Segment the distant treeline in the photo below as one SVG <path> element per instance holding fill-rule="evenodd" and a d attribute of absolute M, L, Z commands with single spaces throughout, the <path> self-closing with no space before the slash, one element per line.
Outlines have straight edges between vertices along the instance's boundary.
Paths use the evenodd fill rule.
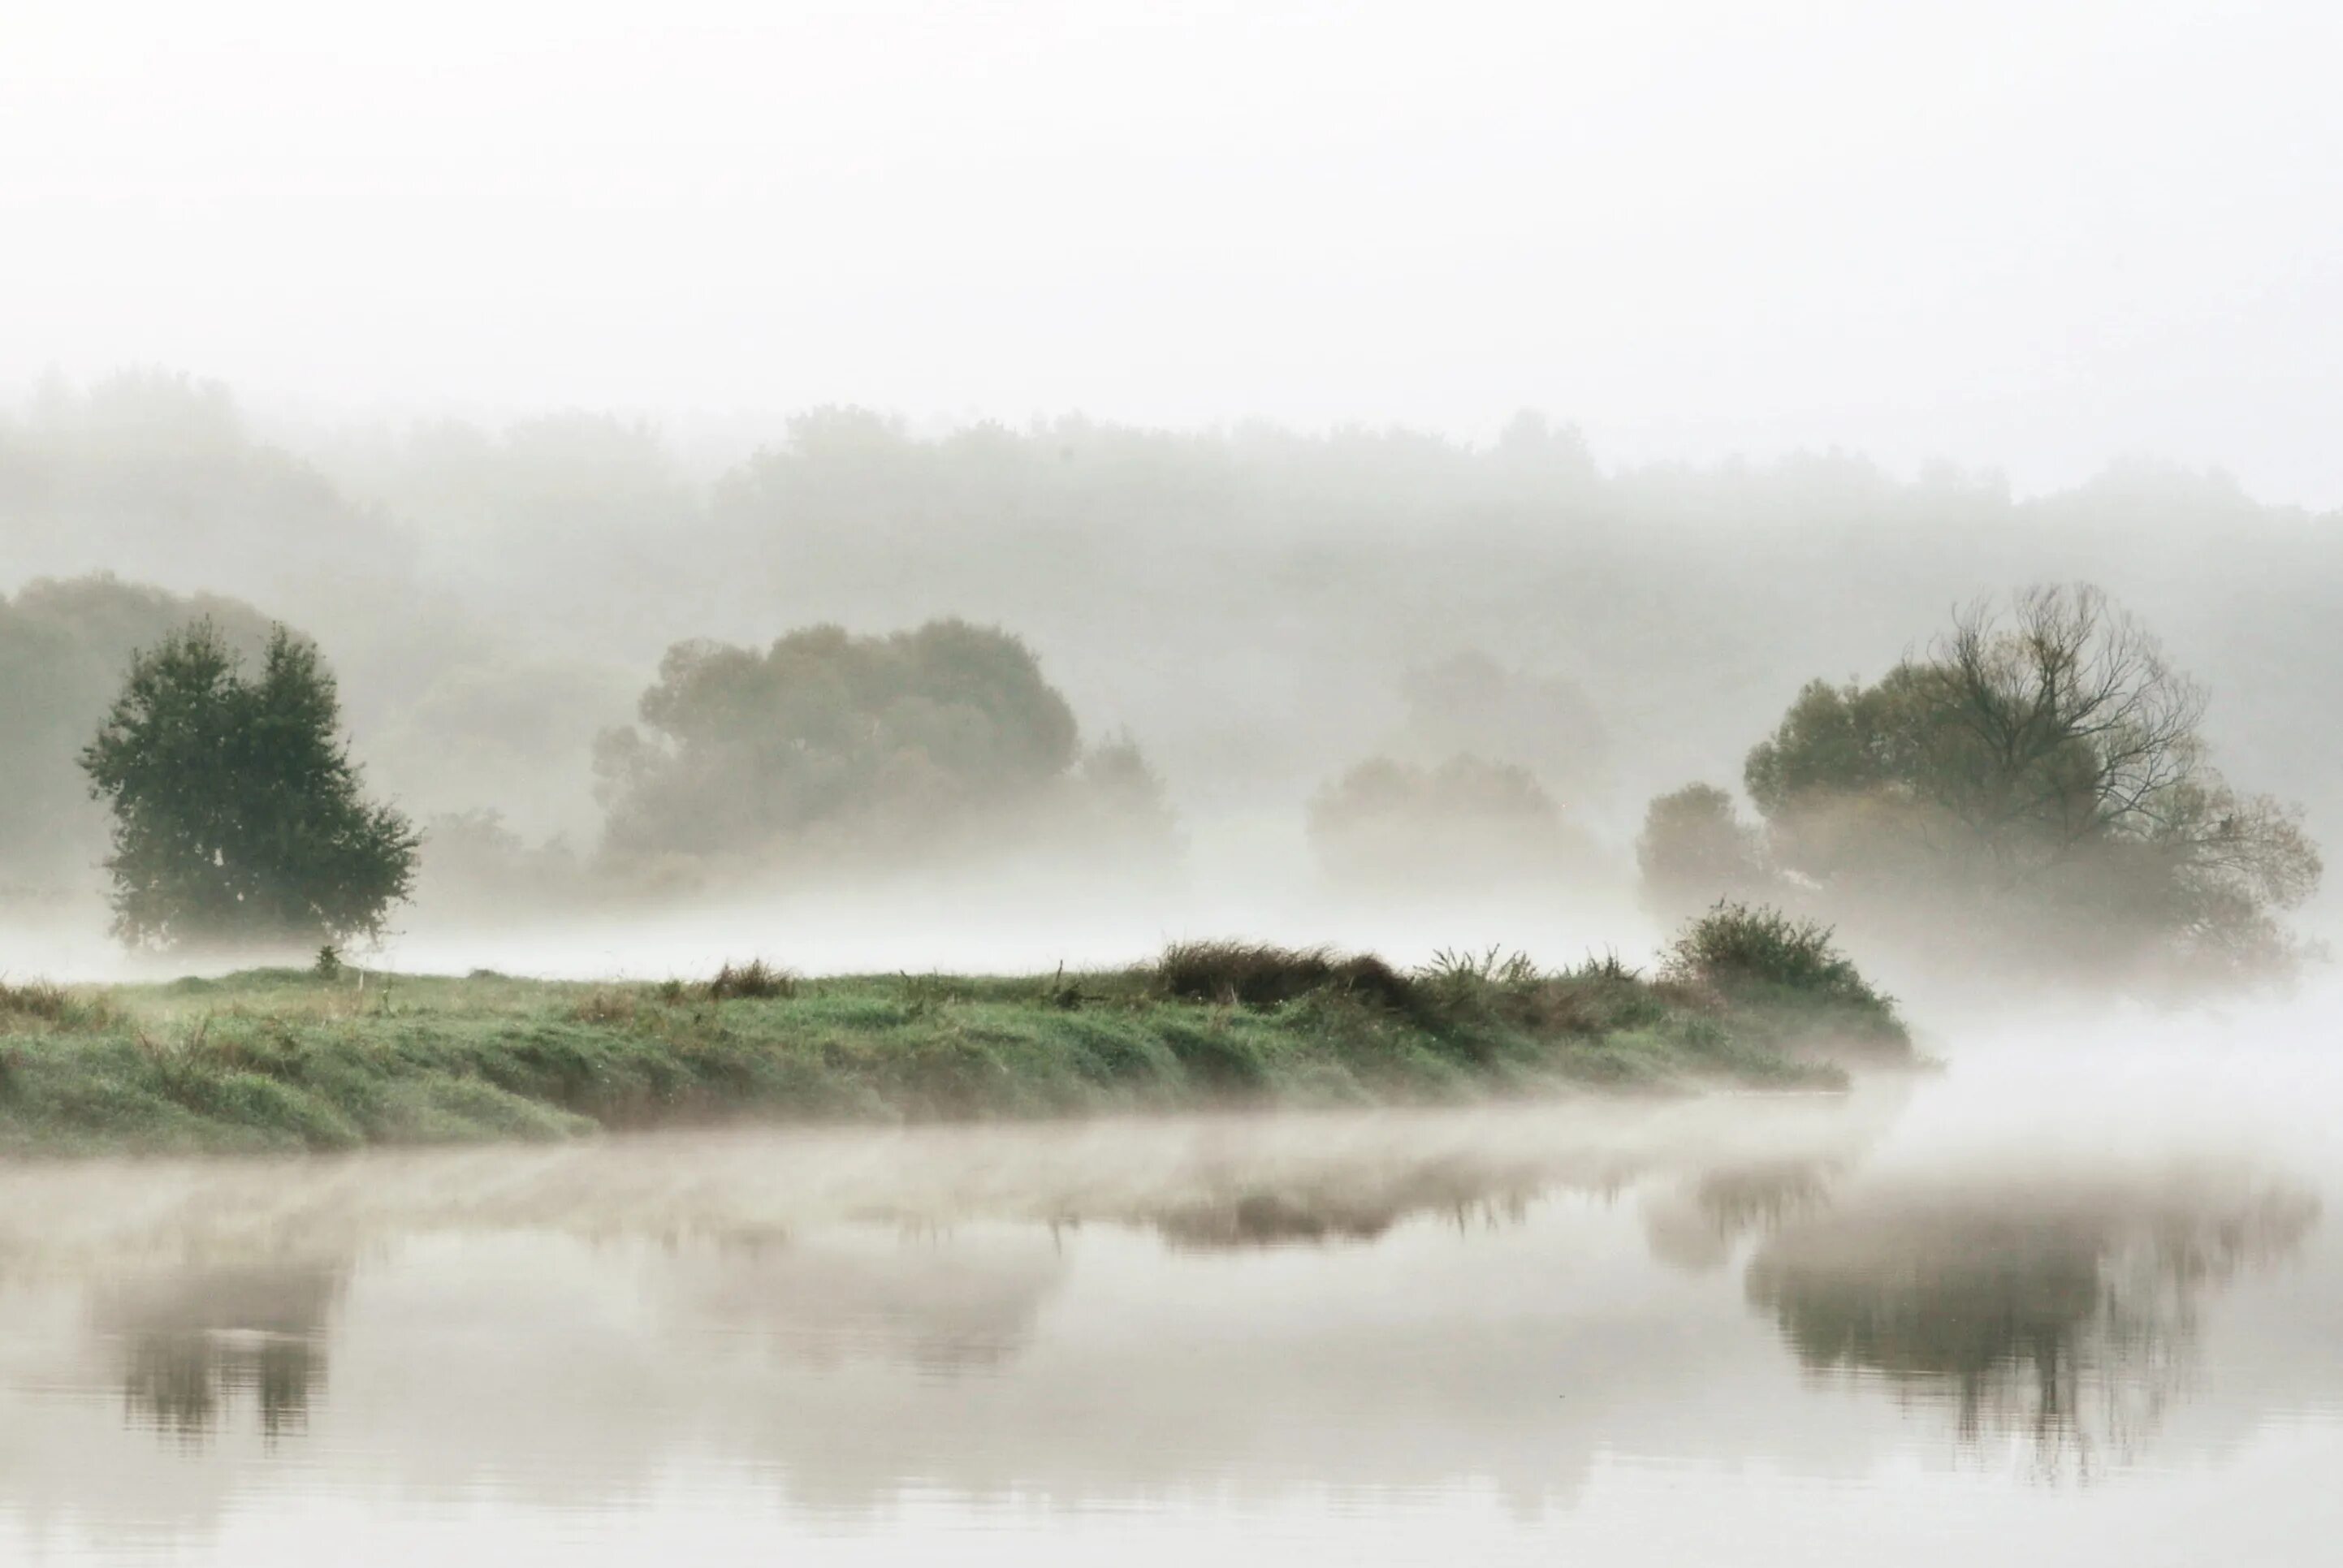
<path fill-rule="evenodd" d="M 580 857 L 647 837 L 619 820 L 680 789 L 673 759 L 709 750 L 643 711 L 669 649 L 692 643 L 768 662 L 806 628 L 830 626 L 857 648 L 942 621 L 1011 632 L 1088 739 L 1054 778 L 1123 769 L 1131 798 L 1202 834 L 1220 811 L 1275 808 L 1332 869 L 1361 845 L 1414 838 L 1409 815 L 1430 802 L 1504 824 L 1533 862 L 1627 869 L 1645 801 L 1689 779 L 1735 779 L 1746 747 L 1815 680 L 1875 682 L 1964 605 L 2026 583 L 2088 578 L 2156 628 L 2171 660 L 2217 694 L 2201 730 L 2233 776 L 2306 802 L 2310 836 L 2343 809 L 2343 730 L 2301 719 L 2324 709 L 2326 672 L 2343 663 L 2343 520 L 2258 505 L 2218 476 L 2127 467 L 2066 495 L 2020 501 L 1992 476 L 1940 471 L 1904 481 L 1843 454 L 1702 467 L 1604 470 L 1571 427 L 1527 415 L 1480 444 L 1390 429 L 1153 431 L 1075 418 L 926 432 L 867 410 L 822 409 L 775 423 L 760 449 L 709 457 L 689 431 L 575 411 L 491 427 L 445 419 L 392 427 L 263 426 L 216 385 L 142 371 L 80 390 L 51 384 L 0 424 L 0 657 L 42 678 L 7 683 L 9 766 L 34 781 L 0 809 L 0 884 L 46 885 L 60 867 L 87 866 L 96 818 L 72 784 L 70 733 L 92 723 L 129 649 L 199 610 L 250 639 L 271 618 L 317 637 L 339 677 L 357 750 L 376 783 L 421 819 L 528 854 L 558 835 Z M 628 729 L 670 759 L 644 773 L 607 736 Z M 1460 841 L 1433 857 L 1453 868 L 1483 852 Z"/>

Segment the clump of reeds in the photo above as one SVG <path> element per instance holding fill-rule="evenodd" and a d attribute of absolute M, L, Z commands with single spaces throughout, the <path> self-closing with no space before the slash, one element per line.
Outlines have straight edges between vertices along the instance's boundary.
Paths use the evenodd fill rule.
<path fill-rule="evenodd" d="M 758 959 L 738 965 L 728 961 L 706 985 L 706 994 L 712 1000 L 786 999 L 797 995 L 798 979 L 792 972 Z"/>
<path fill-rule="evenodd" d="M 1262 1007 L 1273 1006 L 1324 991 L 1342 992 L 1366 1001 L 1400 1010 L 1413 1009 L 1418 1000 L 1416 983 L 1373 954 L 1338 955 L 1324 948 L 1294 949 L 1270 944 L 1222 940 L 1175 943 L 1166 948 L 1154 968 L 1155 983 L 1164 995 L 1181 1000 Z"/>
<path fill-rule="evenodd" d="M 1795 919 L 1770 907 L 1721 902 L 1704 915 L 1686 924 L 1666 952 L 1664 972 L 1669 980 L 1701 982 L 1729 993 L 1751 986 L 1776 987 L 1785 990 L 1860 1003 L 1879 1004 L 1885 1001 L 1834 942 L 1834 930 L 1815 920 Z"/>
<path fill-rule="evenodd" d="M 0 980 L 0 1027 L 37 1023 L 58 1029 L 103 1029 L 118 1020 L 118 1010 L 105 998 L 81 994 L 49 981 L 9 982 Z"/>
<path fill-rule="evenodd" d="M 596 989 L 575 1002 L 570 1010 L 570 1018 L 578 1022 L 598 1024 L 625 1024 L 633 1022 L 639 1014 L 639 1003 L 634 992 L 604 987 Z"/>

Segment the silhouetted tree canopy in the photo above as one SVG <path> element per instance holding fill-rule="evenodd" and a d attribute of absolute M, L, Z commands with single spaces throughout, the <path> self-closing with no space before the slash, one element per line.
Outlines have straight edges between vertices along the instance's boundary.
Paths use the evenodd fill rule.
<path fill-rule="evenodd" d="M 1993 935 L 2051 962 L 2126 963 L 2161 959 L 2237 973 L 2283 966 L 2292 948 L 2277 918 L 2316 890 L 2322 864 L 2294 809 L 2232 789 L 2211 765 L 2200 730 L 2206 694 L 2168 664 L 2153 636 L 2094 588 L 2029 588 L 2004 607 L 1973 605 L 1924 656 L 1907 659 L 1873 685 L 1811 683 L 1747 760 L 1744 781 L 1765 819 L 1765 849 L 1772 867 L 1830 902 L 1909 906 L 1965 936 Z"/>
<path fill-rule="evenodd" d="M 1538 780 L 1524 768 L 1460 754 L 1429 769 L 1379 757 L 1362 762 L 1322 789 L 1308 806 L 1307 829 L 1314 851 L 1327 871 L 1342 879 L 1406 886 L 1483 887 L 1490 883 L 1545 880 L 1582 866 L 1592 852 Z"/>
<path fill-rule="evenodd" d="M 237 946 L 340 939 L 377 931 L 389 907 L 406 896 L 412 881 L 419 838 L 399 812 L 363 799 L 360 776 L 340 738 L 337 686 L 313 646 L 277 626 L 254 678 L 216 624 L 203 619 L 134 657 L 123 693 L 81 759 L 94 790 L 114 811 L 113 896 L 116 933 L 135 946 Z"/>
<path fill-rule="evenodd" d="M 1652 800 L 1636 847 L 1638 867 L 1649 889 L 1666 908 L 1696 908 L 1763 887 L 1766 879 L 1761 835 L 1740 819 L 1729 793 L 1711 784 L 1693 783 Z"/>
<path fill-rule="evenodd" d="M 104 812 L 94 806 L 75 758 L 116 697 L 133 654 L 198 616 L 209 617 L 232 647 L 256 652 L 266 640 L 268 622 L 257 612 L 231 599 L 182 597 L 105 576 L 32 582 L 11 598 L 0 596 L 0 895 L 30 885 L 53 890 L 93 879 L 106 842 Z"/>
<path fill-rule="evenodd" d="M 1410 669 L 1401 683 L 1407 711 L 1402 743 L 1415 759 L 1431 761 L 1463 753 L 1526 769 L 1548 787 L 1575 793 L 1592 787 L 1606 770 L 1609 743 L 1604 723 L 1587 694 L 1572 680 L 1510 669 L 1484 653 L 1473 650 Z"/>
<path fill-rule="evenodd" d="M 1163 817 L 1160 788 L 1133 745 L 1122 740 L 1083 758 L 1074 715 L 1021 639 L 1000 630 L 940 619 L 907 632 L 860 637 L 830 625 L 792 632 L 762 652 L 704 641 L 671 648 L 639 706 L 641 727 L 608 731 L 597 745 L 597 767 L 608 811 L 608 847 L 618 855 L 758 856 L 785 846 L 889 851 L 935 841 L 976 824 L 997 824 L 1078 793 L 1102 816 Z"/>

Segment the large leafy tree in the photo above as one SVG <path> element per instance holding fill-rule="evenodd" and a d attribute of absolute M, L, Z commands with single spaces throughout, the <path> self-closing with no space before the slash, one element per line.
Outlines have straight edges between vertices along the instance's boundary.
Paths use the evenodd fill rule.
<path fill-rule="evenodd" d="M 1460 753 L 1429 769 L 1381 757 L 1360 763 L 1321 789 L 1309 805 L 1306 831 L 1325 870 L 1341 880 L 1394 888 L 1470 890 L 1549 880 L 1584 869 L 1592 858 L 1591 846 L 1534 776 L 1523 767 Z"/>
<path fill-rule="evenodd" d="M 700 641 L 672 648 L 639 707 L 643 727 L 608 731 L 598 743 L 597 768 L 608 810 L 608 848 L 622 856 L 672 856 L 732 861 L 820 849 L 895 853 L 930 846 L 970 827 L 1071 803 L 1067 793 L 1087 784 L 1117 799 L 1154 792 L 1135 755 L 1098 758 L 1084 770 L 1075 716 L 1021 640 L 997 629 L 942 619 L 907 632 L 864 638 L 830 625 L 794 631 L 762 651 Z"/>
<path fill-rule="evenodd" d="M 2234 789 L 2212 766 L 2200 729 L 2207 699 L 2141 625 L 2089 586 L 2050 586 L 1964 610 L 1925 656 L 1907 659 L 1872 686 L 1813 683 L 1799 695 L 1774 734 L 1749 753 L 1744 782 L 1766 820 L 1766 845 L 1775 866 L 1827 894 L 1956 900 L 1968 914 L 2016 935 L 2043 955 L 2120 959 L 2158 952 L 2253 968 L 2283 960 L 2289 948 L 2276 918 L 2315 891 L 2322 863 L 2293 809 Z"/>
<path fill-rule="evenodd" d="M 112 872 L 116 933 L 131 944 L 160 947 L 259 945 L 298 940 L 333 941 L 378 932 L 388 909 L 408 894 L 420 837 L 398 811 L 363 798 L 360 775 L 340 737 L 337 685 L 314 646 L 278 625 L 271 633 L 256 676 L 250 674 L 216 624 L 205 618 L 134 656 L 126 684 L 81 762 L 96 796 L 110 803 L 114 815 Z"/>
<path fill-rule="evenodd" d="M 0 600 L 0 897 L 75 888 L 105 849 L 106 815 L 88 799 L 87 780 L 75 765 L 76 754 L 118 693 L 125 666 L 135 653 L 199 616 L 211 616 L 231 646 L 256 652 L 265 645 L 269 623 L 264 616 L 237 601 L 205 597 L 189 598 L 104 575 L 63 580 L 39 580 Z"/>

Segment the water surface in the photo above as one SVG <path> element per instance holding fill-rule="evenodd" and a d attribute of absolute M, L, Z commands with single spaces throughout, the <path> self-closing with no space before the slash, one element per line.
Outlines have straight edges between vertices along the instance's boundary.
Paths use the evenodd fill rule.
<path fill-rule="evenodd" d="M 1941 1075 L 1829 1096 L 870 1132 L 751 1132 L 297 1162 L 59 1164 L 0 1171 L 0 1558 L 275 1562 L 865 1560 L 1417 1562 L 2280 1563 L 2331 1562 L 2343 1453 L 2342 1087 L 2322 998 L 2221 1017 L 1975 1030 Z"/>

